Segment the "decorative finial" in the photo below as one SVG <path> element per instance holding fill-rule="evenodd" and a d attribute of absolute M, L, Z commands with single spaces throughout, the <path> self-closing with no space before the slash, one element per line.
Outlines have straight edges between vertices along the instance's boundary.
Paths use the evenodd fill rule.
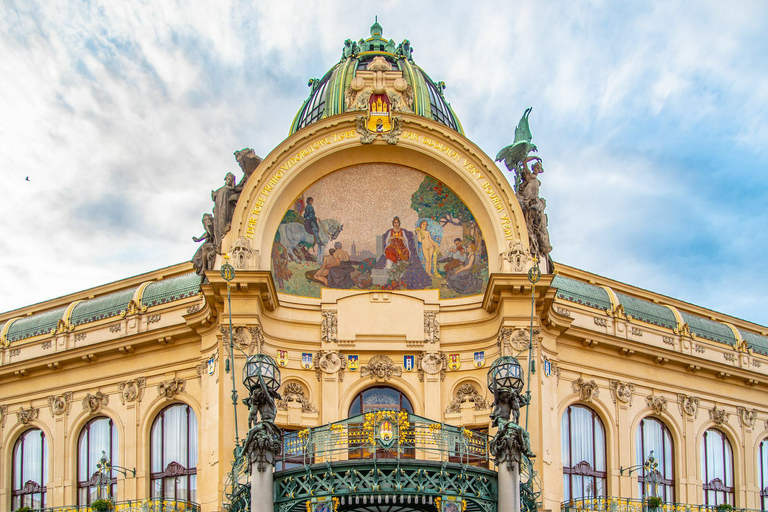
<path fill-rule="evenodd" d="M 370 33 L 372 38 L 376 39 L 380 39 L 383 32 L 381 25 L 379 25 L 377 20 L 377 16 L 376 15 L 374 24 L 371 26 Z"/>

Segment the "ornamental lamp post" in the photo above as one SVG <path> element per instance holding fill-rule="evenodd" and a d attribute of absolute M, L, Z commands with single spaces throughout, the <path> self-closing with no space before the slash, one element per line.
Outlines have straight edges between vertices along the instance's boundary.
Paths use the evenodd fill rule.
<path fill-rule="evenodd" d="M 495 395 L 497 390 L 503 388 L 509 388 L 519 394 L 524 385 L 522 367 L 516 358 L 512 356 L 501 356 L 494 361 L 488 372 L 487 381 L 489 390 Z"/>
<path fill-rule="evenodd" d="M 281 376 L 280 371 L 275 361 L 271 356 L 259 353 L 248 357 L 243 369 L 243 383 L 250 392 L 260 387 L 262 381 L 268 391 L 276 392 L 280 386 L 281 382 Z"/>

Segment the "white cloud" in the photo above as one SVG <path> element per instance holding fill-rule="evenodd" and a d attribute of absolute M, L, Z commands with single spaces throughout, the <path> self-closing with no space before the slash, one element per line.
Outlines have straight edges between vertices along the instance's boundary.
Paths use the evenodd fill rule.
<path fill-rule="evenodd" d="M 210 210 L 209 190 L 220 186 L 225 172 L 237 170 L 231 151 L 251 145 L 262 157 L 285 137 L 291 120 L 308 92 L 305 80 L 320 76 L 339 59 L 343 39 L 365 37 L 376 13 L 387 37 L 413 42 L 415 59 L 434 79 L 448 82 L 446 96 L 462 120 L 467 135 L 492 155 L 510 141 L 523 108 L 534 105 L 531 126 L 545 164 L 542 192 L 547 201 L 556 260 L 768 324 L 757 293 L 768 284 L 758 266 L 765 249 L 765 167 L 768 156 L 768 73 L 759 60 L 766 41 L 761 20 L 768 18 L 765 3 L 667 2 L 621 6 L 608 2 L 522 2 L 501 5 L 449 2 L 437 5 L 391 2 L 373 7 L 358 3 L 323 4 L 295 1 L 249 3 L 234 0 L 224 2 L 98 3 L 73 5 L 50 2 L 6 2 L 0 22 L 0 180 L 6 193 L 0 211 L 7 224 L 0 242 L 0 311 L 189 259 L 196 249 L 190 238 L 201 233 L 201 213 Z"/>

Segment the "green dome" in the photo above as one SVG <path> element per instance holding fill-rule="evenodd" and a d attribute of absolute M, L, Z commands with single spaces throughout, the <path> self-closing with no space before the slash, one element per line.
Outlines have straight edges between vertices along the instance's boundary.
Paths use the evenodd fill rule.
<path fill-rule="evenodd" d="M 444 97 L 445 82 L 434 82 L 412 59 L 413 50 L 408 39 L 396 46 L 393 40 L 381 38 L 383 30 L 377 22 L 370 29 L 371 37 L 357 41 L 345 40 L 341 60 L 320 79 L 309 79 L 310 94 L 296 115 L 290 129 L 291 134 L 321 119 L 349 111 L 360 111 L 366 92 L 370 95 L 372 85 L 371 77 L 378 72 L 386 78 L 386 93 L 392 101 L 392 112 L 408 112 L 435 120 L 463 134 L 461 124 Z"/>

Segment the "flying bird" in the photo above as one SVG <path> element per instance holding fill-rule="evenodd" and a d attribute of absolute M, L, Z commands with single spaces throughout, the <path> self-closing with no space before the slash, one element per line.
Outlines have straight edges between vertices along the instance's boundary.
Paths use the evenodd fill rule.
<path fill-rule="evenodd" d="M 26 179 L 26 181 L 30 181 L 29 176 L 27 176 Z"/>

